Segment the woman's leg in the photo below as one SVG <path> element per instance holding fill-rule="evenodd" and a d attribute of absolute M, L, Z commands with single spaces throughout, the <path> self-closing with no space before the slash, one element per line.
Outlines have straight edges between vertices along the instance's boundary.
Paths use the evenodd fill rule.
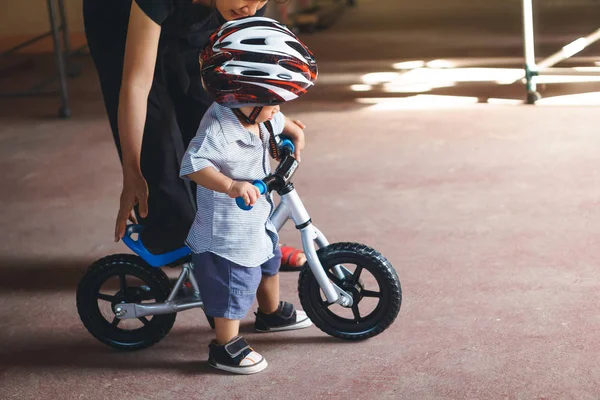
<path fill-rule="evenodd" d="M 175 116 L 173 105 L 164 85 L 154 81 L 148 100 L 148 109 L 141 158 L 141 167 L 149 188 L 148 206 L 149 210 L 147 218 L 140 220 L 145 226 L 142 239 L 146 245 L 155 253 L 162 253 L 182 246 L 194 219 L 196 210 L 193 191 L 188 182 L 179 177 L 180 165 L 184 150 L 183 140 Z"/>
<path fill-rule="evenodd" d="M 88 47 L 98 75 L 101 90 L 114 141 L 120 158 L 121 154 L 118 132 L 117 115 L 127 31 L 131 4 L 131 0 L 83 0 L 83 16 L 85 33 Z"/>

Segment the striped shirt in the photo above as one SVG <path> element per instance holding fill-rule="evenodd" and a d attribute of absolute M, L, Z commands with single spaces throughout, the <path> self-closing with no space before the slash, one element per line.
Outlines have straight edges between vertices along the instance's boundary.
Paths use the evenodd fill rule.
<path fill-rule="evenodd" d="M 198 184 L 197 189 L 197 213 L 187 238 L 186 243 L 194 253 L 210 252 L 243 266 L 248 267 L 257 267 L 272 258 L 278 242 L 278 234 L 270 219 L 274 206 L 272 195 L 261 195 L 250 211 L 241 210 L 236 204 L 235 200 L 226 194 L 210 190 Z M 251 182 L 262 179 L 271 172 L 268 148 L 269 133 L 264 124 L 259 124 L 261 137 L 244 128 L 230 108 L 213 103 L 202 119 L 197 133 L 190 143 L 182 161 L 180 176 L 187 180 L 186 175 L 211 167 L 234 180 Z M 283 131 L 285 117 L 280 111 L 271 121 L 275 135 Z"/>

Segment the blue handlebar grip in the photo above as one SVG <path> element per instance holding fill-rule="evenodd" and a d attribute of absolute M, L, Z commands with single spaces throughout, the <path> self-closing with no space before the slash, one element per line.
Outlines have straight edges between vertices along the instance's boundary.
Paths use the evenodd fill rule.
<path fill-rule="evenodd" d="M 267 189 L 267 185 L 261 180 L 256 180 L 251 183 L 254 185 L 258 188 L 261 195 L 266 193 Z M 247 211 L 252 209 L 252 206 L 246 205 L 242 197 L 237 197 L 236 199 L 236 203 L 239 208 Z"/>
<path fill-rule="evenodd" d="M 282 149 L 286 147 L 289 148 L 291 153 L 293 154 L 295 150 L 294 144 L 293 144 L 291 140 L 287 139 L 284 139 L 281 144 L 281 147 Z"/>

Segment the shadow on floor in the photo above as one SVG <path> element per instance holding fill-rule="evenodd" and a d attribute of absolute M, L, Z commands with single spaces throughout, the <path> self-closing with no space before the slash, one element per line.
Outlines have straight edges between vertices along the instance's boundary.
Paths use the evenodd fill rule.
<path fill-rule="evenodd" d="M 36 368 L 42 369 L 51 368 L 102 369 L 108 369 L 128 371 L 133 371 L 142 369 L 149 370 L 171 370 L 175 369 L 185 373 L 208 372 L 212 370 L 204 360 L 199 358 L 193 361 L 196 352 L 192 352 L 191 356 L 192 360 L 177 360 L 169 357 L 169 351 L 150 349 L 144 351 L 122 352 L 108 347 L 98 342 L 94 342 L 88 339 L 82 340 L 75 340 L 65 337 L 61 339 L 55 338 L 44 339 L 42 343 L 38 340 L 35 344 L 25 343 L 11 346 L 10 350 L 0 352 L 0 370 L 19 368 L 31 369 Z"/>
<path fill-rule="evenodd" d="M 69 258 L 44 260 L 39 258 L 13 257 L 0 256 L 0 292 L 13 291 L 37 292 L 44 291 L 76 290 L 78 284 L 89 266 L 98 259 L 92 258 Z M 182 268 L 165 268 L 163 270 L 174 285 Z"/>
<path fill-rule="evenodd" d="M 0 259 L 0 291 L 36 291 L 75 290 L 79 281 L 85 272 L 87 267 L 95 260 L 82 258 L 76 259 L 70 258 L 60 259 L 44 260 L 37 258 L 6 257 Z"/>
<path fill-rule="evenodd" d="M 122 351 L 114 349 L 96 341 L 92 337 L 75 339 L 69 334 L 62 333 L 57 336 L 33 337 L 20 337 L 16 340 L 4 341 L 0 348 L 0 371 L 17 368 L 30 369 L 62 368 L 94 369 L 109 369 L 123 371 L 152 370 L 175 370 L 187 374 L 208 373 L 219 374 L 223 373 L 210 367 L 207 362 L 207 346 L 212 338 L 212 331 L 206 326 L 175 330 L 159 343 L 149 348 L 135 351 Z M 328 336 L 316 330 L 304 332 L 304 336 L 296 337 L 281 335 L 254 335 L 248 340 L 254 343 L 261 343 L 261 347 L 267 352 L 269 347 L 292 343 L 296 345 L 337 344 L 343 345 L 348 343 Z"/>

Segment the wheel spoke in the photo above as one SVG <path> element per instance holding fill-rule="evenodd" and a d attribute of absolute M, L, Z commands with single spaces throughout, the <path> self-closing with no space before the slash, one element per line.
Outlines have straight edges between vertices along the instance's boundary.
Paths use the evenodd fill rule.
<path fill-rule="evenodd" d="M 329 279 L 337 285 L 341 285 L 341 282 L 339 278 L 330 271 L 328 270 L 326 274 Z"/>
<path fill-rule="evenodd" d="M 116 299 L 115 298 L 114 296 L 101 293 L 98 293 L 97 296 L 98 299 L 110 302 L 112 302 Z"/>
<path fill-rule="evenodd" d="M 350 270 L 343 265 L 339 265 L 339 266 L 341 270 L 343 275 L 344 275 L 344 279 L 349 278 L 351 278 L 353 274 Z"/>
<path fill-rule="evenodd" d="M 139 320 L 145 325 L 146 325 L 150 322 L 149 321 L 146 317 L 141 317 L 137 319 Z"/>
<path fill-rule="evenodd" d="M 113 327 L 117 327 L 120 321 L 120 319 L 119 318 L 115 316 L 112 322 L 111 323 L 111 324 Z"/>
<path fill-rule="evenodd" d="M 328 300 L 322 300 L 321 298 L 320 303 L 321 301 L 321 306 L 325 308 L 329 308 L 332 304 L 336 304 L 334 303 L 329 303 Z"/>
<path fill-rule="evenodd" d="M 123 293 L 124 295 L 127 289 L 126 275 L 123 273 L 122 272 L 119 276 L 120 282 L 120 289 Z"/>
<path fill-rule="evenodd" d="M 361 293 L 362 297 L 367 297 L 380 298 L 381 296 L 381 292 L 376 292 L 368 290 L 362 290 Z"/>
<path fill-rule="evenodd" d="M 358 308 L 358 304 L 356 302 L 352 307 L 353 314 L 356 321 L 356 322 L 360 322 L 361 320 L 360 312 Z"/>
<path fill-rule="evenodd" d="M 148 294 L 142 295 L 138 295 L 136 298 L 135 302 L 139 302 L 146 301 L 155 300 L 155 297 L 150 293 Z"/>
<path fill-rule="evenodd" d="M 357 284 L 360 278 L 361 272 L 362 274 L 363 267 L 359 265 L 357 265 L 357 266 L 352 276 L 353 276 L 353 284 Z"/>

